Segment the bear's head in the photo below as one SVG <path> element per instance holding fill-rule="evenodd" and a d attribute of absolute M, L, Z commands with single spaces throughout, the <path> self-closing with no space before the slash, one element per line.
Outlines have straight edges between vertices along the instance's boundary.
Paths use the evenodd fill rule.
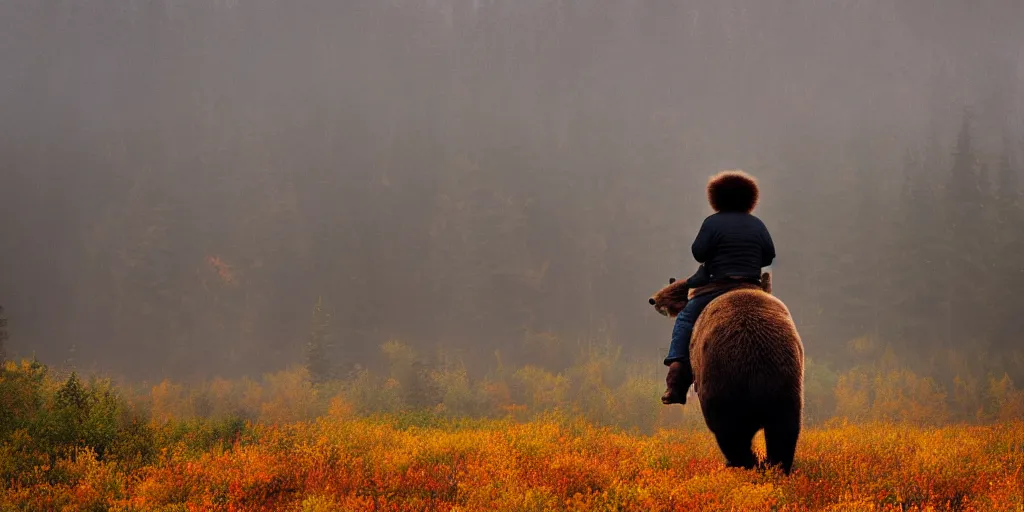
<path fill-rule="evenodd" d="M 649 304 L 653 306 L 658 313 L 667 317 L 674 317 L 678 315 L 686 305 L 688 301 L 698 290 L 690 289 L 684 286 L 682 281 L 678 281 L 674 278 L 669 278 L 669 284 L 661 289 L 649 298 Z M 771 273 L 762 271 L 759 288 L 765 293 L 772 294 L 772 284 Z M 713 287 L 716 285 L 712 284 L 707 286 Z"/>
<path fill-rule="evenodd" d="M 659 314 L 669 317 L 674 317 L 678 315 L 688 302 L 689 289 L 683 285 L 685 281 L 678 281 L 674 278 L 669 278 L 669 284 L 650 297 L 649 302 Z"/>

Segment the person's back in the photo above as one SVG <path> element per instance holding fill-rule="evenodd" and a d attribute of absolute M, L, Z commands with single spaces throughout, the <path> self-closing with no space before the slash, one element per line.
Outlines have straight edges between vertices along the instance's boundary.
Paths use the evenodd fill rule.
<path fill-rule="evenodd" d="M 692 247 L 694 258 L 705 265 L 711 281 L 719 281 L 732 278 L 759 279 L 762 268 L 770 265 L 775 257 L 773 243 L 766 227 L 760 219 L 750 213 L 742 212 L 718 212 L 706 218 L 699 234 Z"/>
<path fill-rule="evenodd" d="M 770 266 L 775 257 L 775 248 L 771 237 L 764 223 L 751 213 L 758 202 L 759 190 L 753 178 L 738 170 L 719 174 L 711 178 L 707 187 L 708 199 L 715 213 L 705 218 L 691 247 L 692 256 L 702 267 L 686 281 L 689 287 L 703 286 L 709 282 L 721 282 L 731 280 L 757 281 L 760 277 L 762 268 Z"/>
<path fill-rule="evenodd" d="M 752 213 L 759 200 L 759 187 L 752 177 L 740 171 L 727 171 L 712 177 L 707 186 L 708 200 L 715 213 L 705 218 L 691 248 L 693 256 L 700 266 L 697 272 L 685 281 L 688 288 L 702 287 L 711 283 L 759 283 L 762 268 L 771 265 L 775 257 L 775 248 L 771 237 L 764 223 Z M 689 363 L 689 343 L 695 321 L 709 302 L 732 288 L 727 285 L 710 287 L 708 291 L 694 295 L 677 317 L 668 354 L 663 362 L 669 369 L 666 391 L 662 398 L 663 403 L 686 403 L 685 391 L 694 380 Z"/>

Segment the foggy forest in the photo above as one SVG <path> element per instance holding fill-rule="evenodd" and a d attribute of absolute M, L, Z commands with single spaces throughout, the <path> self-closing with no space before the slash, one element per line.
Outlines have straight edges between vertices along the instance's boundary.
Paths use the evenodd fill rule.
<path fill-rule="evenodd" d="M 774 238 L 773 293 L 789 307 L 806 349 L 805 419 L 810 430 L 791 484 L 716 473 L 722 509 L 784 502 L 815 510 L 844 500 L 832 443 L 848 438 L 866 500 L 896 507 L 930 503 L 1021 503 L 1024 401 L 1024 2 L 1017 0 L 723 0 L 717 1 L 563 0 L 11 0 L 0 2 L 0 364 L 0 507 L 73 503 L 67 482 L 105 479 L 62 450 L 88 445 L 104 471 L 143 475 L 120 491 L 73 498 L 136 510 L 171 502 L 180 474 L 210 470 L 204 479 L 251 480 L 252 503 L 292 503 L 383 510 L 397 503 L 458 503 L 471 509 L 524 510 L 575 500 L 606 500 L 630 458 L 700 472 L 721 465 L 693 407 L 669 409 L 659 403 L 672 324 L 647 304 L 652 292 L 696 269 L 690 246 L 709 209 L 705 185 L 720 170 L 741 169 L 757 178 L 762 196 L 755 212 Z M 590 492 L 563 478 L 547 491 L 546 471 L 524 472 L 499 504 L 484 484 L 421 496 L 401 453 L 435 453 L 423 475 L 469 474 L 504 456 L 483 431 L 439 430 L 430 439 L 395 433 L 424 416 L 401 416 L 397 423 L 297 424 L 288 444 L 341 442 L 387 454 L 371 483 L 324 484 L 326 490 L 371 487 L 384 494 L 313 496 L 315 477 L 287 489 L 279 482 L 320 463 L 315 451 L 256 456 L 230 472 L 238 453 L 210 448 L 258 438 L 248 449 L 272 451 L 280 431 L 249 425 L 413 411 L 442 416 L 525 420 L 506 435 L 556 451 L 565 441 L 541 423 L 552 410 L 577 412 L 591 422 L 654 433 L 660 428 L 699 425 L 669 460 L 643 455 L 677 438 L 620 438 L 586 429 L 569 431 L 604 451 L 531 458 L 562 461 L 595 481 Z M 650 504 L 631 494 L 630 510 L 686 510 L 668 480 L 656 480 Z M 993 429 L 928 433 L 836 424 L 831 420 L 904 422 L 954 429 L 965 423 Z M 97 376 L 112 379 L 127 402 L 143 404 L 145 425 L 127 418 Z M 964 464 L 955 476 L 936 477 L 928 456 Z M 985 442 L 1001 443 L 1002 459 L 977 456 Z M 215 494 L 211 486 L 178 501 L 195 505 Z M 183 447 L 162 460 L 159 446 Z"/>
<path fill-rule="evenodd" d="M 302 360 L 315 304 L 330 312 L 329 354 L 336 365 L 371 364 L 387 340 L 399 340 L 432 355 L 439 346 L 478 367 L 492 365 L 497 350 L 510 362 L 564 364 L 530 345 L 551 336 L 568 345 L 612 343 L 632 357 L 657 363 L 666 348 L 670 325 L 651 311 L 645 299 L 668 278 L 689 275 L 695 265 L 688 247 L 708 209 L 703 190 L 708 176 L 723 169 L 743 169 L 761 180 L 763 198 L 757 211 L 776 239 L 775 288 L 794 314 L 811 358 L 842 363 L 851 340 L 870 339 L 922 364 L 947 350 L 1000 363 L 1019 382 L 1024 381 L 1019 293 L 1024 277 L 1020 175 L 1024 169 L 1022 4 L 1013 0 L 976 2 L 616 2 L 442 0 L 419 2 L 162 1 L 2 3 L 0 110 L 3 198 L 0 205 L 0 299 L 9 323 L 6 352 L 142 378 L 259 374 Z"/>
<path fill-rule="evenodd" d="M 649 308 L 645 299 L 671 276 L 688 276 L 695 264 L 688 250 L 699 222 L 710 212 L 703 188 L 709 175 L 724 169 L 744 169 L 762 181 L 760 215 L 776 239 L 775 293 L 792 309 L 811 358 L 842 368 L 854 346 L 884 347 L 943 382 L 969 366 L 1024 382 L 1019 291 L 1024 284 L 1020 175 L 1024 166 L 1021 5 L 1017 2 L 657 2 L 484 1 L 376 2 L 164 2 L 3 2 L 1 109 L 2 200 L 0 204 L 0 300 L 8 321 L 6 353 L 141 379 L 257 376 L 304 360 L 315 306 L 330 314 L 323 350 L 332 367 L 373 366 L 390 339 L 415 347 L 424 358 L 457 357 L 476 376 L 498 364 L 566 367 L 582 345 L 610 345 L 654 367 L 665 353 L 671 326 Z"/>

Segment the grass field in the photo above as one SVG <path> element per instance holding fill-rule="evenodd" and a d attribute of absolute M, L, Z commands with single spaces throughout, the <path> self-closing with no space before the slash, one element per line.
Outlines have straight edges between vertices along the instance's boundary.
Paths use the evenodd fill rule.
<path fill-rule="evenodd" d="M 297 511 L 360 510 L 612 511 L 773 510 L 939 510 L 1024 511 L 1024 422 L 928 429 L 890 424 L 855 425 L 839 424 L 806 430 L 799 444 L 794 473 L 791 477 L 725 468 L 712 438 L 705 430 L 662 430 L 653 435 L 632 434 L 561 418 L 528 422 L 422 419 L 399 416 L 373 419 L 348 418 L 339 412 L 314 421 L 281 425 L 193 423 L 156 429 L 158 452 L 151 463 L 133 465 L 130 460 L 99 461 L 85 450 L 56 461 L 53 467 L 26 468 L 0 491 L 0 510 L 293 510 Z M 763 437 L 754 440 L 763 454 Z"/>

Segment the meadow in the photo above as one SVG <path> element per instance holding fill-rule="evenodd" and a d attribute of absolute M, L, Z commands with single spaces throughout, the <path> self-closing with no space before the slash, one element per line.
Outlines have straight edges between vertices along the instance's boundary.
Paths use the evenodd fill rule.
<path fill-rule="evenodd" d="M 831 395 L 828 418 L 810 415 L 799 444 L 793 475 L 724 468 L 722 457 L 700 417 L 699 406 L 665 407 L 656 402 L 661 388 L 656 372 L 631 374 L 596 355 L 558 375 L 532 366 L 474 381 L 461 370 L 404 372 L 397 362 L 388 373 L 374 375 L 365 370 L 349 378 L 316 383 L 303 366 L 253 379 L 134 385 L 78 375 L 30 361 L 6 362 L 0 377 L 0 510 L 171 511 L 215 510 L 368 511 L 598 511 L 626 510 L 647 511 L 816 511 L 905 510 L 1024 511 L 1024 423 L 1019 413 L 1021 394 L 1006 378 L 990 380 L 973 420 L 956 419 L 955 405 L 965 398 L 948 399 L 935 384 L 908 371 L 842 373 L 825 393 L 819 368 L 809 373 L 809 412 L 821 414 L 822 400 Z M 755 438 L 755 450 L 763 455 L 763 436 Z"/>

